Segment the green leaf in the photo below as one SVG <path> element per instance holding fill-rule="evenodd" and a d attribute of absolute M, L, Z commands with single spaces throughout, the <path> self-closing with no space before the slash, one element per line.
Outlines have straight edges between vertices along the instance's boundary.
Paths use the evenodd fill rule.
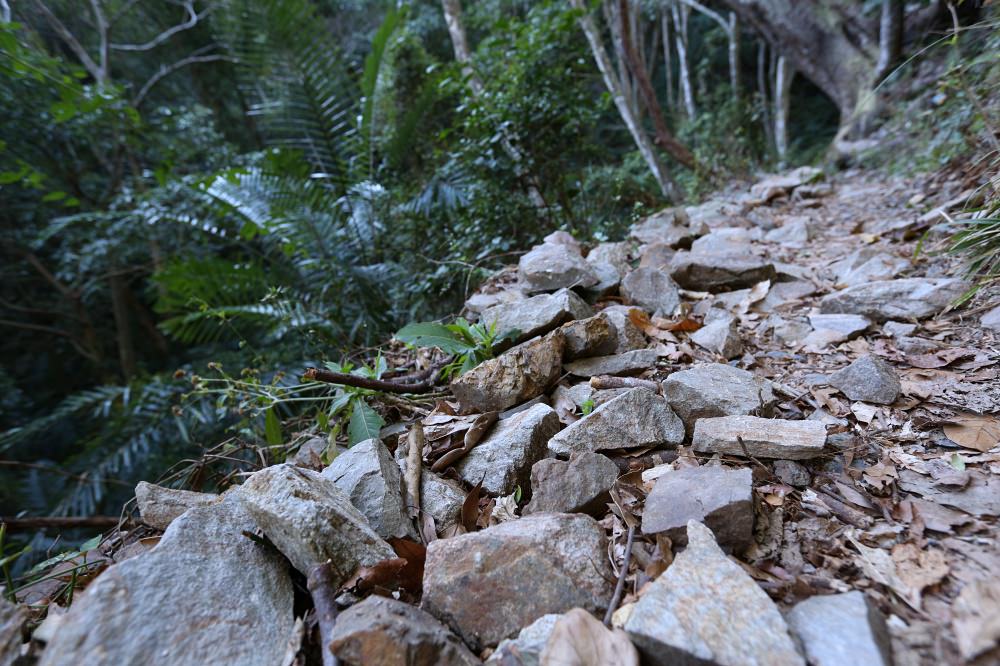
<path fill-rule="evenodd" d="M 63 199 L 67 196 L 65 192 L 59 191 L 48 192 L 42 199 L 42 202 L 52 202 L 59 201 Z"/>
<path fill-rule="evenodd" d="M 436 347 L 447 353 L 454 354 L 462 354 L 475 348 L 444 325 L 432 322 L 423 322 L 421 323 L 412 323 L 405 326 L 396 333 L 396 338 L 405 343 L 421 347 Z"/>
<path fill-rule="evenodd" d="M 362 399 L 354 400 L 354 406 L 348 428 L 349 447 L 366 440 L 378 437 L 381 429 L 385 423 L 380 415 Z"/>
<path fill-rule="evenodd" d="M 967 468 L 964 460 L 961 455 L 957 453 L 953 453 L 951 456 L 950 463 L 953 468 L 959 471 L 963 471 Z"/>
<path fill-rule="evenodd" d="M 274 407 L 272 407 L 265 412 L 265 439 L 269 445 L 278 445 L 282 444 L 282 435 L 281 424 Z"/>

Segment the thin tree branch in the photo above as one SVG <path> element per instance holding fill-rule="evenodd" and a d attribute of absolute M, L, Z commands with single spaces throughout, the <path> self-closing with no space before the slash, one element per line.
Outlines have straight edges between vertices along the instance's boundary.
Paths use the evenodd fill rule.
<path fill-rule="evenodd" d="M 167 76 L 184 67 L 193 64 L 220 61 L 228 61 L 233 63 L 234 59 L 228 56 L 220 54 L 210 54 L 208 55 L 193 55 L 175 62 L 168 66 L 165 65 L 144 84 L 134 98 L 132 104 L 136 107 L 140 106 L 151 89 L 161 80 Z"/>
<path fill-rule="evenodd" d="M 0 517 L 0 523 L 5 524 L 8 530 L 28 530 L 52 528 L 62 529 L 95 528 L 103 530 L 117 527 L 120 521 L 119 517 L 110 516 L 67 517 L 48 516 L 44 517 L 25 517 L 21 518 L 7 517 Z"/>
<path fill-rule="evenodd" d="M 54 335 L 63 337 L 72 338 L 72 334 L 68 332 L 58 328 L 35 324 L 4 319 L 0 319 L 0 326 L 5 326 L 48 333 Z"/>
<path fill-rule="evenodd" d="M 99 49 L 100 67 L 101 75 L 98 82 L 102 85 L 106 83 L 110 78 L 110 57 L 108 27 L 106 20 L 100 5 L 100 0 L 90 0 L 91 7 L 95 17 L 95 22 L 99 38 Z"/>
<path fill-rule="evenodd" d="M 199 15 L 195 10 L 193 4 L 193 0 L 187 0 L 183 5 L 188 14 L 188 19 L 184 22 L 173 26 L 162 32 L 147 42 L 139 44 L 121 44 L 111 43 L 111 49 L 118 51 L 127 51 L 134 52 L 151 50 L 170 39 L 172 36 L 195 27 L 205 15 L 212 11 L 212 7 L 207 8 Z"/>
<path fill-rule="evenodd" d="M 95 80 L 103 83 L 102 72 L 99 66 L 90 56 L 74 35 L 48 7 L 40 0 L 35 0 L 35 4 L 45 17 L 51 26 L 65 43 Z"/>
<path fill-rule="evenodd" d="M 422 382 L 406 383 L 374 379 L 309 367 L 303 375 L 305 379 L 391 393 L 427 393 L 434 387 L 434 380 L 427 380 Z"/>
<path fill-rule="evenodd" d="M 610 627 L 614 613 L 620 602 L 624 590 L 624 586 L 628 571 L 634 539 L 635 529 L 634 524 L 630 524 L 628 528 L 626 548 L 624 553 L 623 562 L 617 581 L 615 589 L 604 618 L 604 624 Z"/>

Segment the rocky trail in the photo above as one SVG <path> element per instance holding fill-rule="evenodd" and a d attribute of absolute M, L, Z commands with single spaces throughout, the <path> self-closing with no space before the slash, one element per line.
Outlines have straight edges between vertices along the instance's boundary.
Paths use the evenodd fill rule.
<path fill-rule="evenodd" d="M 662 211 L 635 224 L 626 242 L 593 244 L 557 231 L 469 298 L 466 314 L 519 335 L 512 347 L 454 380 L 447 396 L 398 410 L 408 418 L 323 464 L 308 444 L 287 462 L 257 471 L 219 497 L 140 484 L 136 496 L 144 527 L 122 535 L 99 554 L 111 563 L 64 611 L 52 607 L 32 639 L 42 665 L 155 663 L 192 664 L 357 664 L 577 664 L 864 665 L 986 664 L 1000 661 L 1000 553 L 997 543 L 1000 504 L 1000 310 L 995 293 L 984 290 L 960 308 L 952 304 L 969 289 L 948 256 L 927 253 L 936 238 L 925 232 L 961 200 L 958 177 L 920 183 L 849 171 L 825 181 L 820 171 L 805 168 L 719 193 L 700 206 Z M 0 656 L 20 646 L 9 631 L 21 611 L 0 624 Z"/>

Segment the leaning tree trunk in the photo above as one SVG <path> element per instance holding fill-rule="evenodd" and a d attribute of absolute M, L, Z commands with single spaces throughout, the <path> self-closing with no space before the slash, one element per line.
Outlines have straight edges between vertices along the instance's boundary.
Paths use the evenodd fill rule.
<path fill-rule="evenodd" d="M 881 16 L 879 32 L 879 54 L 875 76 L 876 80 L 880 81 L 886 77 L 901 57 L 904 29 L 904 0 L 882 0 Z"/>
<path fill-rule="evenodd" d="M 674 3 L 671 7 L 671 11 L 674 22 L 676 48 L 678 53 L 679 71 L 679 76 L 681 87 L 681 94 L 688 117 L 694 119 L 697 113 L 695 104 L 688 57 L 688 35 L 687 24 L 690 10 L 687 6 Z"/>
<path fill-rule="evenodd" d="M 790 106 L 790 91 L 795 72 L 787 58 L 782 55 L 777 58 L 774 81 L 774 129 L 775 145 L 780 168 L 785 168 L 788 150 L 788 118 Z"/>

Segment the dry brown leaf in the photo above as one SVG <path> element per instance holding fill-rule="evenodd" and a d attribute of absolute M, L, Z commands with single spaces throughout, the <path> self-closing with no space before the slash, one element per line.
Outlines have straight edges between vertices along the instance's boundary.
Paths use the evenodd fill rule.
<path fill-rule="evenodd" d="M 920 598 L 923 590 L 942 581 L 948 574 L 950 570 L 943 552 L 939 550 L 922 550 L 912 543 L 902 543 L 893 547 L 891 556 L 896 568 L 897 576 L 906 588 L 907 592 L 910 596 L 909 603 L 916 608 L 920 608 Z"/>
<path fill-rule="evenodd" d="M 975 350 L 960 348 L 949 348 L 925 354 L 908 355 L 906 359 L 911 366 L 919 368 L 930 369 L 942 368 L 956 361 L 976 354 Z"/>
<path fill-rule="evenodd" d="M 952 441 L 961 446 L 979 451 L 984 453 L 1000 443 L 1000 418 L 994 415 L 979 415 L 969 414 L 955 417 L 952 423 L 943 426 L 944 434 Z"/>
<path fill-rule="evenodd" d="M 972 582 L 963 588 L 953 604 L 953 628 L 957 644 L 964 658 L 970 660 L 995 646 L 1000 640 L 1000 580 L 995 577 Z"/>
<path fill-rule="evenodd" d="M 765 280 L 754 285 L 740 302 L 737 309 L 737 314 L 743 314 L 747 313 L 752 305 L 764 299 L 767 295 L 771 285 L 770 280 Z"/>
<path fill-rule="evenodd" d="M 583 609 L 575 608 L 566 613 L 556 622 L 540 657 L 540 666 L 638 666 L 639 662 L 638 652 L 625 632 L 620 629 L 609 629 Z"/>
<path fill-rule="evenodd" d="M 480 514 L 479 503 L 481 492 L 481 486 L 482 480 L 469 491 L 463 503 L 461 513 L 461 524 L 466 532 L 475 531 Z"/>
<path fill-rule="evenodd" d="M 864 470 L 863 479 L 876 490 L 881 490 L 886 488 L 898 479 L 898 473 L 895 467 L 890 461 L 888 457 L 879 462 L 870 466 Z"/>

